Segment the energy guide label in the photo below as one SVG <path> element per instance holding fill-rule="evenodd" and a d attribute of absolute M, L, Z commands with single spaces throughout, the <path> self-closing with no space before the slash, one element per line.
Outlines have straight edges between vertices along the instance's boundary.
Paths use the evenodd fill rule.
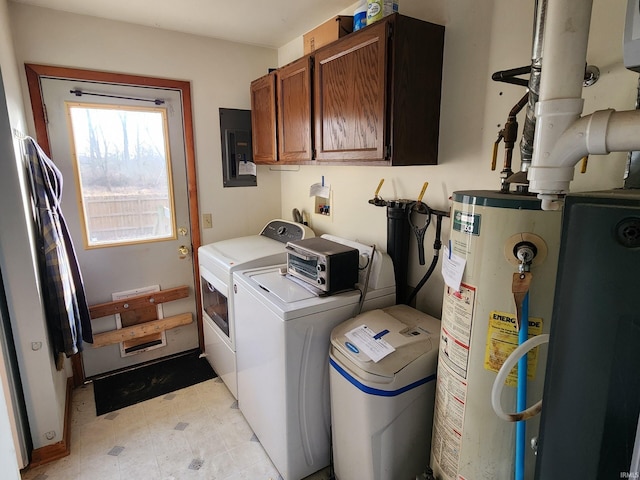
<path fill-rule="evenodd" d="M 489 371 L 498 372 L 507 358 L 516 348 L 519 342 L 519 336 L 516 315 L 512 313 L 499 311 L 491 311 L 489 317 L 484 362 L 484 368 Z M 532 381 L 536 376 L 538 349 L 537 347 L 528 352 L 527 357 L 527 378 Z M 539 318 L 528 317 L 528 338 L 542 334 L 543 324 L 543 320 Z M 517 369 L 515 366 L 506 379 L 506 384 L 512 386 L 517 386 Z"/>

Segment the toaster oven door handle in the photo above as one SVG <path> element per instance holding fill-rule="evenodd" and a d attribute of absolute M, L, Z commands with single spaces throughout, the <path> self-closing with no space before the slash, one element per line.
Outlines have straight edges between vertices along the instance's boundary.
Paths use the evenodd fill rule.
<path fill-rule="evenodd" d="M 308 261 L 312 261 L 317 259 L 317 255 L 306 255 L 295 248 L 290 246 L 286 246 L 285 249 L 293 253 L 297 256 L 303 259 Z"/>

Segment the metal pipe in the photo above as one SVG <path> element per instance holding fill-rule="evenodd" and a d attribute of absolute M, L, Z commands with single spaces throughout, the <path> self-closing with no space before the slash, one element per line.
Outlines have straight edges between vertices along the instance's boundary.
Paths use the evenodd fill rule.
<path fill-rule="evenodd" d="M 547 5 L 547 0 L 540 1 L 536 0 L 535 5 L 536 15 L 534 21 L 534 33 L 532 51 L 532 63 L 540 62 L 542 58 L 544 34 L 544 29 L 546 17 Z"/>
<path fill-rule="evenodd" d="M 521 160 L 520 171 L 524 172 L 528 171 L 533 154 L 534 139 L 536 122 L 535 111 L 535 105 L 538 100 L 539 93 L 542 63 L 542 55 L 544 35 L 544 30 L 547 8 L 547 0 L 543 0 L 535 3 L 535 9 L 536 13 L 534 23 L 531 71 L 528 85 L 529 91 L 529 97 L 525 117 L 525 122 L 523 128 L 523 133 L 520 144 Z"/>
<path fill-rule="evenodd" d="M 504 193 L 508 193 L 510 189 L 510 184 L 507 179 L 513 174 L 512 167 L 512 157 L 516 139 L 517 139 L 518 131 L 517 115 L 527 103 L 529 95 L 525 94 L 514 106 L 509 113 L 508 118 L 502 131 L 501 130 L 501 135 L 504 139 L 505 147 L 505 153 L 503 167 L 500 175 L 501 179 L 501 191 Z"/>

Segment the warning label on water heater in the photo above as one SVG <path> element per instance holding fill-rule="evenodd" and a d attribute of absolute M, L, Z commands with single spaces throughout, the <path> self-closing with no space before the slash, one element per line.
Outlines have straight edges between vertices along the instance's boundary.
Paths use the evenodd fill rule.
<path fill-rule="evenodd" d="M 450 368 L 461 377 L 466 378 L 467 374 L 472 323 L 476 289 L 469 285 L 462 283 L 457 291 L 450 287 L 446 287 L 442 316 L 442 332 L 440 344 L 440 359 Z"/>
<path fill-rule="evenodd" d="M 436 389 L 436 399 L 434 413 L 433 436 L 431 448 L 432 466 L 436 468 L 440 478 L 444 480 L 453 480 L 458 470 L 462 441 L 467 390 L 467 384 L 451 371 L 443 363 L 438 366 Z"/>
<path fill-rule="evenodd" d="M 489 315 L 489 324 L 488 328 L 484 364 L 484 369 L 491 371 L 498 372 L 506 359 L 515 349 L 518 345 L 518 332 L 515 314 L 511 313 L 496 311 L 491 311 Z M 534 380 L 536 371 L 538 348 L 535 348 L 527 353 L 527 376 L 529 380 Z M 530 317 L 528 323 L 528 338 L 542 334 L 542 319 Z M 517 386 L 517 368 L 514 367 L 507 378 L 506 384 L 512 386 Z"/>
<path fill-rule="evenodd" d="M 434 412 L 433 438 L 431 449 L 433 466 L 441 480 L 455 480 L 459 467 L 467 399 L 467 384 L 466 380 L 468 372 L 469 352 L 477 288 L 461 282 L 460 288 L 456 290 L 450 287 L 446 288 L 443 305 L 441 336 L 436 388 L 436 400 Z"/>

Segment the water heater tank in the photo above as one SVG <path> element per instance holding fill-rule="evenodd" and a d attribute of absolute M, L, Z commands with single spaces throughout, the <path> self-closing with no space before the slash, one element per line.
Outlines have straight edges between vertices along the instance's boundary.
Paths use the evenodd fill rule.
<path fill-rule="evenodd" d="M 505 359 L 518 344 L 518 334 L 515 325 L 515 304 L 512 292 L 513 273 L 518 272 L 518 262 L 514 254 L 515 247 L 522 241 L 535 244 L 537 253 L 531 265 L 532 281 L 529 291 L 529 336 L 549 332 L 561 229 L 561 213 L 557 211 L 542 211 L 540 201 L 534 196 L 481 191 L 454 192 L 450 240 L 451 253 L 466 260 L 460 289 L 445 287 L 443 303 L 431 459 L 431 465 L 438 480 L 514 479 L 515 436 L 516 424 L 504 421 L 495 414 L 491 405 L 491 390 L 498 371 Z M 541 399 L 544 381 L 546 345 L 529 355 L 527 407 Z M 507 380 L 502 397 L 503 410 L 515 412 L 516 388 L 512 377 Z M 525 478 L 533 478 L 535 463 L 534 451 L 527 447 Z M 526 421 L 527 439 L 537 435 L 539 420 L 538 416 Z"/>

